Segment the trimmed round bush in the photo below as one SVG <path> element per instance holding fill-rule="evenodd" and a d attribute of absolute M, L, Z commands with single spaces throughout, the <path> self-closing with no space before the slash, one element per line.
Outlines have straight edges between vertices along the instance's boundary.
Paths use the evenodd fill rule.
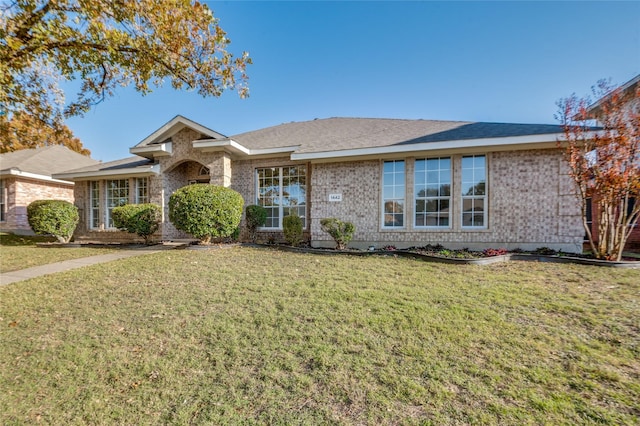
<path fill-rule="evenodd" d="M 283 217 L 283 225 L 284 237 L 286 241 L 294 247 L 298 246 L 303 240 L 303 223 L 302 218 L 297 215 L 291 215 Z"/>
<path fill-rule="evenodd" d="M 27 209 L 28 223 L 35 233 L 41 235 L 53 235 L 60 243 L 68 243 L 71 238 L 79 220 L 79 216 L 77 207 L 71 203 L 63 200 L 38 200 L 28 204 Z"/>
<path fill-rule="evenodd" d="M 245 213 L 246 225 L 249 232 L 251 241 L 255 243 L 257 235 L 256 233 L 258 228 L 264 226 L 266 222 L 268 212 L 264 207 L 257 205 L 250 205 L 246 207 Z"/>
<path fill-rule="evenodd" d="M 241 195 L 237 192 L 225 187 L 207 184 L 193 184 L 178 189 L 171 196 L 169 202 L 169 219 L 176 228 L 192 235 L 204 244 L 209 244 L 212 238 L 227 237 L 233 234 L 240 223 L 244 201 Z"/>
<path fill-rule="evenodd" d="M 146 204 L 128 204 L 113 208 L 112 214 L 114 225 L 118 228 L 137 235 L 144 238 L 146 244 L 150 244 L 151 237 L 159 228 L 162 218 L 160 206 L 148 203 Z"/>
<path fill-rule="evenodd" d="M 347 245 L 352 239 L 355 232 L 355 225 L 350 222 L 344 222 L 336 218 L 325 218 L 320 221 L 322 231 L 326 232 L 333 238 L 336 243 L 336 249 L 341 250 L 346 249 Z"/>

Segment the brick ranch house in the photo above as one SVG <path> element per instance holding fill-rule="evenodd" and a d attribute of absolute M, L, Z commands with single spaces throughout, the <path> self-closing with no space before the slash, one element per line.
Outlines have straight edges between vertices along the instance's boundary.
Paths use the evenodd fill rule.
<path fill-rule="evenodd" d="M 201 182 L 227 186 L 243 194 L 245 205 L 259 204 L 268 209 L 269 217 L 260 237 L 282 239 L 282 218 L 294 212 L 303 217 L 307 235 L 313 247 L 330 247 L 334 241 L 319 228 L 321 218 L 334 217 L 356 224 L 356 233 L 350 246 L 361 248 L 391 244 L 399 248 L 431 243 L 456 248 L 480 249 L 494 247 L 531 249 L 547 247 L 568 252 L 581 252 L 584 232 L 581 225 L 580 210 L 557 143 L 562 129 L 555 125 L 517 124 L 390 119 L 334 118 L 289 123 L 228 137 L 181 116 L 177 116 L 129 150 L 134 157 L 60 173 L 55 177 L 75 181 L 75 202 L 81 213 L 81 222 L 76 231 L 77 240 L 132 240 L 134 236 L 113 229 L 111 209 L 123 203 L 153 202 L 162 206 L 164 218 L 158 237 L 167 240 L 189 237 L 174 228 L 168 220 L 168 200 L 173 191 L 185 185 Z"/>
<path fill-rule="evenodd" d="M 74 202 L 74 182 L 52 178 L 53 174 L 82 166 L 93 166 L 99 162 L 60 145 L 33 148 L 0 154 L 0 231 L 22 234 L 33 234 L 28 222 L 26 208 L 32 201 L 44 199 L 56 199 Z"/>

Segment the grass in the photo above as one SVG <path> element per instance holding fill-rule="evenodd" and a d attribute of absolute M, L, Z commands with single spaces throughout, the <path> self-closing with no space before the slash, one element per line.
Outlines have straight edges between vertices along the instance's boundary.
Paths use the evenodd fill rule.
<path fill-rule="evenodd" d="M 55 237 L 39 236 L 23 236 L 5 233 L 0 233 L 0 272 L 8 272 L 56 262 L 113 252 L 113 249 L 79 248 L 47 248 L 37 247 L 35 243 L 44 242 L 51 242 L 55 241 Z"/>
<path fill-rule="evenodd" d="M 637 424 L 640 408 L 640 271 L 562 264 L 510 262 L 486 266 L 435 264 L 393 257 L 331 257 L 239 247 L 221 250 L 161 252 L 0 287 L 0 424 L 344 424 L 616 424 Z"/>

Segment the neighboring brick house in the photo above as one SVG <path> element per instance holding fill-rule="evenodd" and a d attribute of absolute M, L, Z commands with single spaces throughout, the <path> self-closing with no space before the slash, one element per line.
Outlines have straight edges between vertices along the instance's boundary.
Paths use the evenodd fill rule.
<path fill-rule="evenodd" d="M 583 233 L 579 208 L 557 141 L 562 129 L 554 125 L 484 123 L 418 120 L 348 118 L 335 118 L 289 123 L 228 137 L 178 115 L 132 148 L 135 157 L 61 173 L 56 178 L 74 180 L 76 204 L 82 213 L 75 238 L 87 240 L 132 240 L 133 236 L 113 229 L 111 214 L 112 207 L 125 203 L 153 202 L 162 206 L 164 221 L 157 237 L 167 240 L 189 237 L 174 228 L 168 220 L 168 200 L 173 191 L 190 183 L 205 182 L 230 187 L 243 195 L 246 205 L 262 204 L 270 215 L 261 237 L 282 239 L 282 217 L 294 212 L 303 217 L 307 234 L 313 247 L 333 246 L 333 240 L 320 229 L 320 219 L 332 216 L 357 225 L 352 247 L 394 245 L 398 248 L 432 243 L 449 247 L 478 249 L 493 247 L 532 249 L 546 247 L 571 252 L 581 251 Z"/>
<path fill-rule="evenodd" d="M 619 87 L 625 95 L 624 101 L 630 108 L 633 104 L 637 108 L 640 101 L 639 95 L 640 75 L 638 75 Z M 598 231 L 599 225 L 598 221 L 599 215 L 598 204 L 593 202 L 597 198 L 597 194 L 593 194 L 590 205 L 587 210 L 587 219 L 591 224 L 591 230 L 595 242 L 598 238 Z M 630 249 L 640 249 L 640 223 L 636 223 L 627 241 L 626 247 Z M 597 101 L 589 107 L 589 113 L 597 119 L 602 116 L 601 105 L 607 97 L 605 96 Z M 632 198 L 627 212 L 632 210 L 634 205 L 638 200 Z"/>
<path fill-rule="evenodd" d="M 0 154 L 0 230 L 20 234 L 32 234 L 27 218 L 26 208 L 32 201 L 44 199 L 56 199 L 74 202 L 74 182 L 52 178 L 53 174 L 81 166 L 95 165 L 100 162 L 59 145 L 55 145 L 32 149 L 28 149 Z"/>

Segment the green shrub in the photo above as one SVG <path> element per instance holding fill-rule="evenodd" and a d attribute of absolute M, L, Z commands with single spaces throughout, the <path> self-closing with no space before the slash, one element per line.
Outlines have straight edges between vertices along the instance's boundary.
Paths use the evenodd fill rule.
<path fill-rule="evenodd" d="M 250 205 L 245 209 L 246 225 L 250 235 L 250 239 L 252 242 L 256 242 L 257 233 L 257 229 L 265 225 L 267 218 L 267 211 L 264 207 L 257 205 Z"/>
<path fill-rule="evenodd" d="M 184 231 L 201 240 L 204 245 L 210 243 L 211 238 L 226 237 L 231 236 L 240 223 L 244 201 L 239 193 L 228 188 L 207 184 L 193 184 L 178 189 L 171 196 L 169 202 L 169 219 L 177 229 Z"/>
<path fill-rule="evenodd" d="M 283 224 L 284 238 L 291 246 L 295 247 L 299 245 L 303 240 L 303 223 L 302 218 L 297 215 L 291 215 L 283 217 Z"/>
<path fill-rule="evenodd" d="M 341 250 L 346 249 L 347 245 L 352 239 L 355 232 L 355 226 L 350 222 L 343 222 L 335 218 L 326 218 L 321 220 L 321 229 L 329 234 L 336 242 L 336 249 Z"/>
<path fill-rule="evenodd" d="M 53 235 L 60 243 L 68 243 L 71 238 L 79 220 L 79 216 L 77 207 L 69 202 L 61 200 L 38 200 L 31 203 L 27 206 L 27 210 L 28 222 L 34 232 L 41 235 Z"/>
<path fill-rule="evenodd" d="M 119 229 L 124 230 L 130 233 L 134 233 L 144 238 L 146 244 L 150 243 L 151 237 L 159 228 L 162 218 L 160 205 L 152 204 L 127 204 L 125 205 L 113 208 L 112 212 L 112 216 L 114 224 Z"/>

